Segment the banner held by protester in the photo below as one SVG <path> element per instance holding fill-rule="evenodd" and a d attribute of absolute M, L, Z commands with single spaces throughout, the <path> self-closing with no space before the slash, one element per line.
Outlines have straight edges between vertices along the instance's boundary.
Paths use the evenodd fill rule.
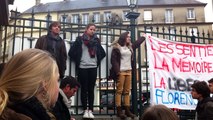
<path fill-rule="evenodd" d="M 157 104 L 163 104 L 170 108 L 189 109 L 195 109 L 197 101 L 193 99 L 190 92 L 191 90 L 191 85 L 197 80 L 204 80 L 206 81 L 213 77 L 213 45 L 209 44 L 199 44 L 185 43 L 173 41 L 165 40 L 151 36 L 147 35 L 146 43 L 147 47 L 147 51 L 149 64 L 149 71 L 150 89 L 150 93 L 151 99 L 150 103 Z"/>

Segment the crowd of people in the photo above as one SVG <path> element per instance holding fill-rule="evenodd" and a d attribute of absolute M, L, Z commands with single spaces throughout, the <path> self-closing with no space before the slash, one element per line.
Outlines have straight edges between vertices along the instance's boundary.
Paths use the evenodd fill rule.
<path fill-rule="evenodd" d="M 67 52 L 64 40 L 59 36 L 61 27 L 59 22 L 51 22 L 47 35 L 41 36 L 37 41 L 34 49 L 26 49 L 16 54 L 6 63 L 2 63 L 0 66 L 0 120 L 75 120 L 75 118 L 71 116 L 71 97 L 75 95 L 79 88 L 81 88 L 81 92 L 80 94 L 83 111 L 83 118 L 95 118 L 93 113 L 94 101 L 94 89 L 97 77 L 97 69 L 101 62 L 101 61 L 106 55 L 105 51 L 101 45 L 101 41 L 95 33 L 96 29 L 96 24 L 88 24 L 83 34 L 77 37 L 75 42 L 72 45 L 68 53 L 70 60 L 74 61 L 77 69 L 77 78 L 70 76 L 65 76 L 67 56 Z M 145 38 L 141 37 L 133 43 L 131 41 L 130 32 L 123 32 L 120 36 L 112 45 L 111 61 L 112 67 L 110 70 L 110 79 L 114 79 L 116 83 L 115 102 L 117 113 L 117 117 L 124 119 L 128 117 L 133 119 L 137 116 L 130 111 L 130 101 L 131 79 L 132 77 L 131 70 L 135 68 L 132 57 L 135 49 L 137 49 L 144 42 Z M 192 89 L 191 94 L 193 99 L 197 99 L 198 101 L 195 118 L 197 120 L 213 120 L 213 98 L 209 96 L 213 91 L 213 79 L 209 79 L 208 84 L 204 81 L 197 81 L 193 83 L 191 87 Z M 152 105 L 146 109 L 142 116 L 140 116 L 140 120 L 179 120 L 177 114 L 167 107 L 163 105 Z M 125 110 L 124 114 L 122 108 L 126 109 Z"/>

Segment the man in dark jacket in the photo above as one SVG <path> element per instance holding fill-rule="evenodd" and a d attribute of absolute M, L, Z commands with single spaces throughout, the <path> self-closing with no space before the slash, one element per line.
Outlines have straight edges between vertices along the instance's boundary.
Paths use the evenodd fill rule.
<path fill-rule="evenodd" d="M 192 92 L 191 90 L 192 97 L 193 99 L 197 99 L 198 101 L 196 109 L 196 120 L 213 120 L 213 100 L 210 96 L 210 90 L 206 82 L 204 81 L 198 81 L 194 83 L 191 87 L 192 87 Z"/>
<path fill-rule="evenodd" d="M 213 95 L 213 78 L 212 78 L 208 81 L 209 85 L 210 93 L 212 93 Z"/>
<path fill-rule="evenodd" d="M 70 110 L 71 106 L 71 100 L 70 98 L 75 95 L 75 94 L 80 86 L 80 85 L 77 80 L 73 77 L 72 76 L 69 76 L 65 77 L 65 78 L 61 80 L 59 94 L 58 99 L 56 103 L 54 108 L 53 109 L 53 113 L 57 119 L 58 120 L 74 120 L 74 118 L 71 118 L 69 110 Z"/>
<path fill-rule="evenodd" d="M 47 35 L 42 36 L 38 39 L 36 43 L 35 48 L 45 50 L 51 53 L 52 55 L 55 59 L 57 63 L 59 70 L 60 78 L 61 80 L 64 76 L 66 68 L 67 53 L 65 43 L 59 35 L 61 27 L 59 23 L 60 22 L 52 22 L 49 27 L 49 31 Z"/>

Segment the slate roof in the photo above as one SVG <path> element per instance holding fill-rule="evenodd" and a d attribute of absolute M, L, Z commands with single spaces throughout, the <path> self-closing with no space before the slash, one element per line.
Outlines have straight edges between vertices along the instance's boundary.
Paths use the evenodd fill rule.
<path fill-rule="evenodd" d="M 97 9 L 113 7 L 127 7 L 127 3 L 126 0 L 69 0 L 63 1 L 64 0 L 57 2 L 52 2 L 44 4 L 40 4 L 32 7 L 25 11 L 24 13 L 31 13 L 33 8 L 35 13 L 39 13 L 46 12 L 51 11 L 49 12 L 57 11 L 61 11 L 78 10 L 93 9 Z M 207 4 L 194 0 L 138 0 L 138 6 L 162 6 L 181 5 L 186 5 L 190 6 L 197 5 L 204 6 Z"/>

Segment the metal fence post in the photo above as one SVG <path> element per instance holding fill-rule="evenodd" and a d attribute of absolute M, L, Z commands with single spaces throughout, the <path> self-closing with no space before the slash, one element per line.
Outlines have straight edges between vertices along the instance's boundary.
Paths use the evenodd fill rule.
<path fill-rule="evenodd" d="M 137 115 L 138 114 L 137 105 L 137 87 L 136 72 L 136 50 L 134 50 L 133 53 L 133 62 L 132 77 L 132 94 L 131 92 L 132 98 L 132 103 L 133 113 Z M 131 41 L 134 42 L 135 42 L 135 25 L 136 27 L 135 22 L 136 19 L 140 14 L 141 13 L 133 12 L 134 11 L 130 12 L 125 16 L 129 19 L 130 19 L 130 23 L 131 35 Z"/>

